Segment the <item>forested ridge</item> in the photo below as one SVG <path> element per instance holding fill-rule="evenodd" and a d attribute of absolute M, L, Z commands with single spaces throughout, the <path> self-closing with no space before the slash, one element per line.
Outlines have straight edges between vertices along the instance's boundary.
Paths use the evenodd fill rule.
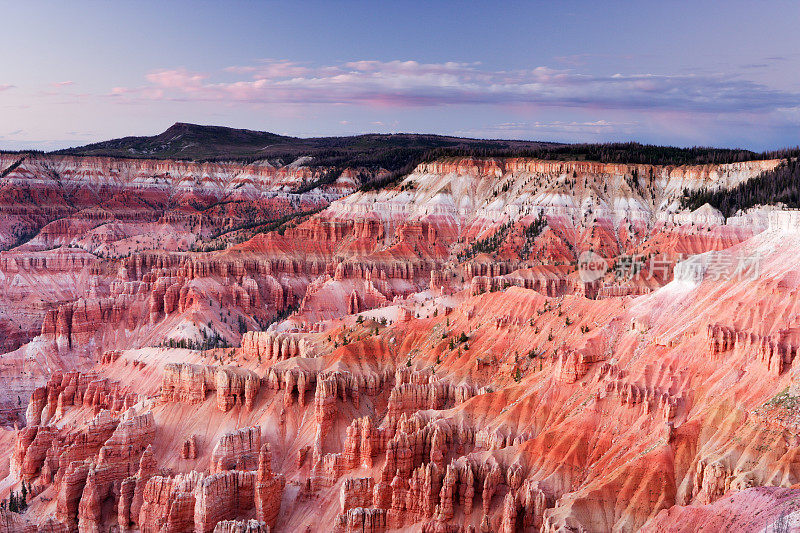
<path fill-rule="evenodd" d="M 800 208 L 800 163 L 796 156 L 788 159 L 772 170 L 763 172 L 757 176 L 731 189 L 712 191 L 704 188 L 693 192 L 685 189 L 681 204 L 682 209 L 694 210 L 707 203 L 718 209 L 727 217 L 735 215 L 738 211 L 759 205 L 773 205 L 781 203 L 790 208 Z"/>

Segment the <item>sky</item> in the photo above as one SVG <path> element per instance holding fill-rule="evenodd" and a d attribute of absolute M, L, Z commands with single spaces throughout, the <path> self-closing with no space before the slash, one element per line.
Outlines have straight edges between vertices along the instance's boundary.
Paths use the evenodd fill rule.
<path fill-rule="evenodd" d="M 366 133 L 421 132 L 484 138 L 507 138 L 571 142 L 633 141 L 684 146 L 704 145 L 764 150 L 800 144 L 800 1 L 765 1 L 515 2 L 375 1 L 281 2 L 237 1 L 82 1 L 60 2 L 0 0 L 4 23 L 0 51 L 0 149 L 53 149 L 131 135 L 156 135 L 176 122 L 222 125 L 304 137 Z"/>

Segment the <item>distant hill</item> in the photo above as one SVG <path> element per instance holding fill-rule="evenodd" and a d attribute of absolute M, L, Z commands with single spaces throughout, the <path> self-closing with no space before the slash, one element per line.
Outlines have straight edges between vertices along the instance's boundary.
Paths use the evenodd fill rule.
<path fill-rule="evenodd" d="M 421 162 L 445 157 L 462 156 L 487 157 L 525 157 L 560 160 L 582 160 L 617 163 L 675 165 L 698 164 L 717 164 L 794 155 L 798 150 L 757 153 L 748 150 L 704 147 L 688 148 L 648 145 L 633 142 L 617 143 L 573 144 L 515 140 L 489 140 L 425 134 L 365 134 L 356 136 L 301 138 L 265 132 L 216 126 L 199 125 L 179 122 L 156 136 L 127 137 L 56 151 L 55 154 L 136 158 L 175 159 L 198 161 L 230 161 L 249 162 L 265 160 L 286 165 L 303 156 L 309 157 L 303 164 L 331 169 L 322 179 L 307 186 L 311 188 L 334 181 L 344 168 L 362 168 L 367 171 L 361 177 L 362 189 L 382 188 L 396 182 Z M 377 177 L 380 170 L 389 171 Z"/>
<path fill-rule="evenodd" d="M 215 126 L 201 126 L 184 123 L 176 123 L 159 135 L 138 137 L 134 136 L 121 138 L 58 151 L 57 153 L 80 155 L 96 155 L 122 157 L 172 159 L 209 159 L 225 155 L 231 158 L 250 157 L 266 146 L 291 142 L 292 138 L 269 133 Z"/>
<path fill-rule="evenodd" d="M 176 123 L 161 134 L 147 137 L 126 137 L 57 151 L 56 154 L 137 158 L 182 159 L 198 161 L 219 160 L 235 160 L 282 159 L 285 164 L 300 156 L 313 157 L 312 165 L 381 167 L 391 170 L 399 169 L 429 150 L 445 148 L 487 150 L 509 150 L 532 149 L 561 145 L 556 143 L 509 140 L 484 140 L 422 134 L 370 134 L 341 137 L 298 138 L 266 132 L 183 123 Z"/>

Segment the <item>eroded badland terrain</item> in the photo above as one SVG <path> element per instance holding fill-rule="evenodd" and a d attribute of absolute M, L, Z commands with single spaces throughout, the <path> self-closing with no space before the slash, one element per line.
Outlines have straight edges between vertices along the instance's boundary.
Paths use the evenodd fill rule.
<path fill-rule="evenodd" d="M 800 212 L 763 206 L 727 218 L 709 205 L 685 210 L 681 199 L 695 190 L 727 190 L 789 163 L 778 158 L 702 164 L 635 164 L 515 157 L 430 157 L 388 181 L 384 170 L 340 162 L 335 173 L 308 158 L 198 161 L 36 153 L 0 155 L 0 341 L 0 431 L 2 531 L 317 532 L 697 531 L 755 531 L 795 522 L 800 503 Z M 607 267 L 586 276 L 579 259 L 589 250 L 607 260 Z"/>

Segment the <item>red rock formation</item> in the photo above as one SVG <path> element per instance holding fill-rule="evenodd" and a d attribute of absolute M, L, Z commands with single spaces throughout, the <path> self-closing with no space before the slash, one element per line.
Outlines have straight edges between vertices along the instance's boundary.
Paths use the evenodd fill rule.
<path fill-rule="evenodd" d="M 178 188 L 173 201 L 146 184 L 139 191 L 162 212 L 152 221 L 152 206 L 138 214 L 119 200 L 136 200 L 110 191 L 107 213 L 54 202 L 44 217 L 69 217 L 48 227 L 31 247 L 80 239 L 76 243 L 110 258 L 99 262 L 95 254 L 14 250 L 0 257 L 3 280 L 45 280 L 42 295 L 59 293 L 58 300 L 17 306 L 17 288 L 1 283 L 11 314 L 41 322 L 41 337 L 17 353 L 6 355 L 1 379 L 31 393 L 27 423 L 9 442 L 10 474 L 33 483 L 34 495 L 27 515 L 55 511 L 54 530 L 263 531 L 269 525 L 291 530 L 383 531 L 391 528 L 437 532 L 543 530 L 636 530 L 672 507 L 720 507 L 752 485 L 792 484 L 800 279 L 791 267 L 800 242 L 789 234 L 793 218 L 754 238 L 751 229 L 722 225 L 696 230 L 674 225 L 678 214 L 658 212 L 686 187 L 724 186 L 758 173 L 762 164 L 678 168 L 591 163 L 464 159 L 426 163 L 420 170 L 452 173 L 431 178 L 416 172 L 400 187 L 351 195 L 322 212 L 216 253 L 154 251 L 114 260 L 113 245 L 135 235 L 123 223 L 179 225 L 195 239 L 243 223 L 248 205 L 266 220 L 267 211 L 294 212 L 289 192 L 267 205 L 249 192 L 234 190 L 231 203 L 188 183 L 201 169 L 207 184 L 236 182 L 221 171 L 254 172 L 241 166 L 185 166 L 187 190 Z M 614 274 L 585 285 L 572 268 L 577 250 L 596 249 L 612 263 L 624 256 L 754 252 L 770 258 L 757 280 L 729 282 L 704 274 L 689 280 L 681 267 L 649 279 L 613 280 Z M 153 348 L 177 332 L 213 328 L 234 343 L 244 329 L 263 329 L 279 311 L 297 308 L 268 331 L 245 331 L 239 348 L 206 351 Z M 470 256 L 470 243 L 507 230 L 495 254 Z M 529 243 L 526 230 L 543 211 L 546 229 Z M 175 178 L 169 161 L 151 168 Z M 290 185 L 272 170 L 262 179 Z M 187 473 L 200 457 L 208 470 Z M 202 449 L 197 449 L 198 419 L 202 417 Z M 309 508 L 330 522 L 312 523 Z M 70 175 L 80 195 L 85 179 Z M 84 171 L 104 181 L 107 177 L 93 167 Z M 345 313 L 377 318 L 356 322 Z M 10 197 L 0 183 L 0 205 Z M 136 171 L 132 178 L 162 179 Z M 776 241 L 789 251 L 769 251 Z M 223 359 L 229 366 L 199 364 Z M 677 283 L 660 290 L 674 273 Z"/>
<path fill-rule="evenodd" d="M 262 522 L 252 519 L 250 520 L 227 520 L 218 522 L 214 529 L 214 533 L 269 533 L 270 530 L 269 526 Z"/>
<path fill-rule="evenodd" d="M 331 427 L 335 418 L 335 414 L 336 400 L 339 393 L 338 384 L 338 380 L 334 375 L 323 379 L 318 379 L 314 402 L 315 418 L 321 435 L 327 434 Z"/>
<path fill-rule="evenodd" d="M 260 378 L 253 372 L 226 366 L 219 367 L 179 363 L 166 365 L 162 379 L 161 400 L 165 402 L 181 402 L 193 404 L 204 402 L 208 391 L 216 391 L 218 409 L 224 412 L 229 410 L 238 405 L 243 405 L 250 410 L 253 406 L 260 387 Z"/>
<path fill-rule="evenodd" d="M 5 533 L 33 533 L 43 531 L 54 531 L 59 533 L 68 531 L 67 529 L 59 527 L 58 522 L 49 523 L 45 523 L 38 527 L 29 520 L 18 514 L 2 508 L 0 511 L 0 532 Z"/>
<path fill-rule="evenodd" d="M 190 435 L 183 443 L 181 447 L 181 459 L 197 459 L 197 450 L 196 439 L 194 435 Z"/>
<path fill-rule="evenodd" d="M 152 446 L 148 446 L 142 454 L 136 474 L 125 479 L 122 483 L 117 513 L 120 528 L 124 530 L 129 528 L 131 524 L 138 524 L 140 513 L 144 500 L 145 487 L 150 479 L 156 474 L 157 464 L 152 451 Z"/>
<path fill-rule="evenodd" d="M 138 395 L 129 391 L 118 382 L 104 378 L 99 378 L 94 374 L 84 374 L 77 372 L 55 372 L 45 387 L 35 390 L 26 412 L 26 417 L 29 421 L 29 425 L 46 424 L 54 417 L 62 417 L 68 406 L 92 406 L 97 413 L 101 409 L 106 409 L 116 413 L 126 410 L 138 401 Z"/>
<path fill-rule="evenodd" d="M 22 479 L 30 481 L 38 475 L 43 465 L 48 450 L 56 434 L 54 430 L 48 426 L 30 426 L 19 431 L 15 440 L 15 446 L 11 458 L 11 474 Z"/>
<path fill-rule="evenodd" d="M 207 385 L 209 368 L 198 365 L 179 363 L 165 365 L 162 376 L 161 399 L 166 402 L 180 402 L 192 404 L 202 403 L 205 399 L 208 389 Z"/>
<path fill-rule="evenodd" d="M 254 469 L 258 463 L 261 446 L 261 428 L 256 426 L 244 428 L 223 435 L 214 447 L 211 455 L 210 472 L 215 473 L 234 469 L 245 470 Z"/>
<path fill-rule="evenodd" d="M 387 513 L 385 509 L 354 508 L 349 510 L 345 513 L 341 514 L 337 517 L 333 531 L 337 533 L 383 533 L 388 530 L 387 519 Z"/>
<path fill-rule="evenodd" d="M 241 349 L 245 356 L 257 358 L 259 362 L 263 361 L 282 360 L 294 357 L 309 357 L 311 352 L 304 338 L 293 334 L 278 334 L 271 332 L 254 332 L 250 331 L 245 333 L 242 338 Z"/>
<path fill-rule="evenodd" d="M 264 444 L 260 450 L 258 466 L 256 474 L 255 499 L 256 514 L 259 520 L 273 527 L 280 511 L 281 501 L 285 485 L 285 477 L 281 474 L 275 474 L 272 470 L 272 455 L 269 444 Z"/>
<path fill-rule="evenodd" d="M 340 496 L 341 510 L 342 515 L 352 508 L 361 507 L 368 507 L 372 505 L 374 483 L 371 477 L 365 478 L 347 478 L 342 485 Z"/>
<path fill-rule="evenodd" d="M 139 527 L 143 533 L 150 532 L 170 531 L 176 533 L 182 531 L 194 531 L 196 499 L 194 492 L 203 480 L 203 475 L 195 472 L 173 478 L 160 476 L 154 476 L 149 479 L 143 491 L 143 501 L 138 520 Z"/>
<path fill-rule="evenodd" d="M 210 475 L 201 481 L 195 490 L 196 496 L 194 518 L 194 530 L 198 533 L 206 533 L 211 532 L 219 521 L 235 517 L 252 508 L 254 503 L 255 475 L 251 472 L 233 470 Z"/>
<path fill-rule="evenodd" d="M 68 525 L 71 530 L 77 529 L 77 522 L 78 510 L 81 498 L 86 482 L 88 473 L 91 465 L 89 461 L 73 461 L 68 466 L 60 482 L 57 498 L 57 503 L 56 518 L 60 522 Z"/>

